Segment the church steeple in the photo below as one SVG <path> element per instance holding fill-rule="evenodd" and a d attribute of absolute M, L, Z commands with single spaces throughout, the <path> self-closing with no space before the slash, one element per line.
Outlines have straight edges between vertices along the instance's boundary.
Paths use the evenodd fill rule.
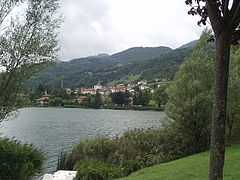
<path fill-rule="evenodd" d="M 62 76 L 61 81 L 60 89 L 64 90 L 63 89 L 64 85 L 63 78 Z"/>
<path fill-rule="evenodd" d="M 97 85 L 101 85 L 101 83 L 99 79 Z"/>

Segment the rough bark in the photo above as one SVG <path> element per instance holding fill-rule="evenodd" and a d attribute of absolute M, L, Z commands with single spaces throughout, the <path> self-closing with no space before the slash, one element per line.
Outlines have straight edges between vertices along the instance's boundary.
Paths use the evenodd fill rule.
<path fill-rule="evenodd" d="M 209 39 L 209 41 L 216 40 L 216 57 L 215 76 L 214 95 L 214 99 L 212 117 L 211 140 L 211 158 L 209 175 L 209 179 L 214 180 L 219 180 L 223 179 L 223 172 L 225 144 L 225 134 L 227 94 L 228 76 L 230 49 L 230 44 L 235 45 L 239 43 L 240 37 L 240 1 L 238 0 L 193 0 L 185 0 L 186 4 L 191 6 L 191 8 L 188 12 L 188 14 L 193 15 L 199 15 L 202 17 L 198 23 L 200 26 L 201 24 L 206 25 L 209 17 L 212 28 L 214 32 L 214 36 Z"/>
<path fill-rule="evenodd" d="M 209 180 L 222 180 L 223 178 L 224 155 L 225 151 L 225 134 L 226 112 L 227 92 L 228 78 L 228 74 L 230 54 L 230 31 L 226 28 L 221 28 L 221 32 L 216 38 L 216 55 L 215 74 L 214 95 L 214 99 L 212 115 L 211 141 L 210 167 L 209 176 Z"/>

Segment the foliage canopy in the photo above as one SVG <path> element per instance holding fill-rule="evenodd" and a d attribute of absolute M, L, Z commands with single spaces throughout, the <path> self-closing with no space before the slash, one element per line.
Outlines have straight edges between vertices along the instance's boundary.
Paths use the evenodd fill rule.
<path fill-rule="evenodd" d="M 61 18 L 57 17 L 56 14 L 58 7 L 58 0 L 26 0 L 24 1 L 4 0 L 0 2 L 0 81 L 0 122 L 11 112 L 22 106 L 21 96 L 21 89 L 24 81 L 34 75 L 37 71 L 41 69 L 43 65 L 51 61 L 55 61 L 57 59 L 58 45 L 57 34 L 56 29 L 60 26 Z"/>

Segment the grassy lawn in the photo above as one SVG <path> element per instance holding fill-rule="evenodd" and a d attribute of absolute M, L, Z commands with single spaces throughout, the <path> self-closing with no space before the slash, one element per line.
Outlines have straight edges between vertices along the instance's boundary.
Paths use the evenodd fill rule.
<path fill-rule="evenodd" d="M 208 179 L 209 159 L 209 151 L 207 152 L 201 153 L 183 158 L 178 160 L 167 163 L 165 163 L 140 170 L 132 174 L 126 178 L 120 180 L 203 180 Z M 240 145 L 235 145 L 226 148 L 225 160 L 224 173 L 224 180 L 235 180 L 240 179 Z"/>

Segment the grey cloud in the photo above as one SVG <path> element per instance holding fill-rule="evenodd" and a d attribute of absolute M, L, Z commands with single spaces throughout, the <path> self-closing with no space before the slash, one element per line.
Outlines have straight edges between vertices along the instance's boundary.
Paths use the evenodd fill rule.
<path fill-rule="evenodd" d="M 61 46 L 60 55 L 60 59 L 66 61 L 75 58 L 84 57 L 101 53 L 107 53 L 111 54 L 134 46 L 156 46 L 165 45 L 174 48 L 190 41 L 198 38 L 202 30 L 196 24 L 197 20 L 187 15 L 187 9 L 183 2 L 181 3 L 177 0 L 162 2 L 158 0 L 130 0 L 60 0 L 61 9 L 65 17 L 65 22 L 60 30 L 60 42 Z M 169 11 L 168 7 L 171 7 L 173 12 L 166 17 L 165 16 Z M 152 5 L 147 8 L 146 5 Z"/>
<path fill-rule="evenodd" d="M 61 0 L 60 3 L 61 7 L 61 11 L 63 12 L 65 21 L 60 30 L 60 41 L 61 45 L 60 56 L 61 60 L 69 60 L 72 58 L 85 56 L 97 53 L 103 49 L 107 49 L 111 48 L 110 42 L 104 42 L 105 40 L 104 38 L 110 34 L 110 27 L 108 23 L 109 22 L 108 15 L 109 5 L 103 0 L 79 0 L 81 1 L 71 0 L 65 1 Z M 99 26 L 104 34 L 99 34 L 98 29 L 94 25 Z M 99 48 L 104 47 L 106 48 Z"/>

